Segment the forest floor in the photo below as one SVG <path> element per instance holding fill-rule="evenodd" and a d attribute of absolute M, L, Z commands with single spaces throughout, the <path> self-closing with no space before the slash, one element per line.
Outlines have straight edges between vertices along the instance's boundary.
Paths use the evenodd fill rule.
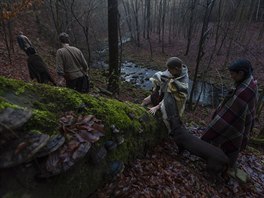
<path fill-rule="evenodd" d="M 222 181 L 218 184 L 212 183 L 208 180 L 204 161 L 186 152 L 181 157 L 177 153 L 177 147 L 175 143 L 172 139 L 167 139 L 148 153 L 144 159 L 138 159 L 126 165 L 124 172 L 120 174 L 107 184 L 99 189 L 90 197 L 232 197 L 262 197 L 264 193 L 264 160 L 263 151 L 260 152 L 250 147 L 240 155 L 238 162 L 238 166 L 250 175 L 250 181 L 246 184 L 239 183 L 237 180 L 231 179 L 227 182 Z M 171 56 L 180 56 L 189 67 L 191 76 L 193 75 L 195 66 L 195 49 L 196 41 L 191 45 L 192 49 L 188 56 L 183 56 L 185 43 L 183 40 L 176 43 L 172 43 L 166 47 L 165 53 L 160 53 L 159 42 L 153 42 L 152 46 L 155 50 L 151 58 L 147 42 L 144 42 L 140 48 L 129 42 L 123 50 L 124 56 L 123 60 L 131 60 L 142 66 L 149 67 L 159 70 L 164 70 L 167 58 Z M 0 75 L 10 78 L 18 79 L 30 82 L 27 65 L 27 57 L 25 53 L 19 49 L 14 39 L 14 52 L 11 56 L 12 63 L 9 62 L 8 57 L 4 43 L 0 40 Z M 55 49 L 50 47 L 48 43 L 45 43 L 46 38 L 38 34 L 35 28 L 31 26 L 31 31 L 24 33 L 30 36 L 40 55 L 49 66 L 50 73 L 57 82 L 60 80 L 57 76 L 55 70 Z M 204 127 L 209 123 L 213 108 L 199 106 L 194 112 L 186 111 L 184 120 L 189 128 L 198 136 L 200 136 Z M 140 104 L 143 98 L 147 96 L 149 92 L 135 87 L 122 81 L 119 95 L 114 98 L 123 101 L 129 101 Z M 224 55 L 214 58 L 214 66 L 209 68 L 211 72 L 207 80 L 212 82 L 219 83 L 221 78 L 230 84 L 229 76 L 223 64 L 224 60 Z M 107 78 L 104 70 L 91 68 L 91 77 L 92 87 L 91 94 L 111 97 L 101 92 L 100 88 L 106 89 L 107 85 Z M 263 65 L 264 61 L 264 48 L 262 43 L 257 49 L 262 49 L 262 52 L 256 51 L 251 45 L 247 51 L 252 51 L 251 57 L 253 58 L 256 79 L 263 85 L 264 79 L 263 77 L 264 69 Z M 17 32 L 24 27 L 26 22 L 22 22 L 15 26 L 14 32 Z M 241 57 L 245 53 L 245 49 L 242 49 L 231 58 Z M 255 134 L 260 130 L 262 119 L 256 124 Z"/>

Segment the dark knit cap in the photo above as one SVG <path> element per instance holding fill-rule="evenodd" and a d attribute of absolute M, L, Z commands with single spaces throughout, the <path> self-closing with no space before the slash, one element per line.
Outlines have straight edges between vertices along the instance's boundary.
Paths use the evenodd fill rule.
<path fill-rule="evenodd" d="M 183 63 L 182 60 L 177 57 L 172 57 L 168 59 L 166 63 L 166 66 L 170 68 L 177 67 L 181 67 Z"/>
<path fill-rule="evenodd" d="M 239 59 L 237 60 L 232 63 L 231 64 L 228 68 L 230 71 L 236 71 L 236 72 L 240 71 L 244 71 L 247 76 L 251 75 L 253 71 L 252 65 L 251 64 L 249 60 L 245 59 Z"/>
<path fill-rule="evenodd" d="M 60 42 L 65 43 L 69 43 L 69 35 L 67 33 L 63 32 L 59 35 L 59 38 Z"/>

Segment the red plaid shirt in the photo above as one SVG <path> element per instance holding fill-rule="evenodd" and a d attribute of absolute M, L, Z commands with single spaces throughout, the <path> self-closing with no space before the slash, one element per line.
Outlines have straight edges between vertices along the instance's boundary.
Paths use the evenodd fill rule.
<path fill-rule="evenodd" d="M 202 137 L 202 139 L 213 144 L 220 145 L 226 154 L 235 152 L 245 148 L 251 131 L 254 125 L 255 115 L 255 108 L 257 100 L 257 84 L 254 80 L 252 76 L 251 76 L 239 84 L 236 88 L 232 95 L 226 98 L 219 106 L 216 110 L 214 114 L 213 118 Z"/>

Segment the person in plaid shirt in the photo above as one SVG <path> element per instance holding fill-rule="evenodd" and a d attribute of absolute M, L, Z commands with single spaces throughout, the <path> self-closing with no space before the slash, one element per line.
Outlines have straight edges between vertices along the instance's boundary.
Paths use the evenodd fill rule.
<path fill-rule="evenodd" d="M 257 101 L 257 83 L 254 79 L 252 75 L 253 70 L 251 64 L 248 60 L 244 59 L 239 59 L 234 62 L 228 67 L 231 77 L 235 83 L 235 88 L 224 100 L 218 107 L 214 113 L 212 120 L 206 130 L 201 139 L 208 142 L 220 147 L 225 153 L 228 157 L 230 161 L 230 168 L 235 168 L 235 164 L 238 157 L 240 151 L 246 148 L 249 137 L 251 131 L 254 125 L 255 113 L 255 109 Z"/>

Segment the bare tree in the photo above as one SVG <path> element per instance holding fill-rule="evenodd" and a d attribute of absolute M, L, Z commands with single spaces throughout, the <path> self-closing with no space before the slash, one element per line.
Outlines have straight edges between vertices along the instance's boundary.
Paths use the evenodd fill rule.
<path fill-rule="evenodd" d="M 258 21 L 259 17 L 259 12 L 260 8 L 261 0 L 258 0 L 256 14 L 256 21 Z"/>
<path fill-rule="evenodd" d="M 202 28 L 199 42 L 197 58 L 196 59 L 196 64 L 194 76 L 193 83 L 190 95 L 189 108 L 191 111 L 192 109 L 192 103 L 194 91 L 196 86 L 197 78 L 198 73 L 201 60 L 205 53 L 204 50 L 204 44 L 209 32 L 208 26 L 211 13 L 215 3 L 215 0 L 206 0 L 205 13 L 204 15 Z"/>
<path fill-rule="evenodd" d="M 61 16 L 59 13 L 59 2 L 60 4 L 59 0 L 49 0 L 49 5 L 53 21 L 56 32 L 57 35 L 62 32 L 62 28 L 61 26 L 62 24 L 61 19 L 62 21 Z"/>
<path fill-rule="evenodd" d="M 134 15 L 135 22 L 136 36 L 137 46 L 140 47 L 140 28 L 139 17 L 139 13 L 140 5 L 138 0 L 135 0 L 131 2 L 132 6 L 133 15 Z"/>
<path fill-rule="evenodd" d="M 194 16 L 196 4 L 197 0 L 193 0 L 189 1 L 190 3 L 190 14 L 188 28 L 187 43 L 185 54 L 184 54 L 185 56 L 188 55 L 191 42 L 192 38 L 193 29 L 194 23 L 193 24 L 194 20 Z"/>
<path fill-rule="evenodd" d="M 264 32 L 264 23 L 262 23 L 262 27 L 260 29 L 258 37 L 259 40 L 263 38 Z"/>
<path fill-rule="evenodd" d="M 4 19 L 2 19 L 1 24 L 2 24 L 3 34 L 4 41 L 8 54 L 9 63 L 12 64 L 11 54 L 10 39 L 9 40 L 10 35 L 8 34 L 7 25 Z"/>
<path fill-rule="evenodd" d="M 165 46 L 165 26 L 166 12 L 167 4 L 167 0 L 163 0 L 162 7 L 162 13 L 161 24 L 162 30 L 161 28 L 162 38 L 162 53 L 165 53 L 164 46 L 165 48 L 164 44 Z"/>
<path fill-rule="evenodd" d="M 118 58 L 118 26 L 119 21 L 118 16 L 118 1 L 116 0 L 108 0 L 108 33 L 109 53 L 109 75 L 108 90 L 114 93 L 119 93 L 120 69 L 119 70 Z"/>
<path fill-rule="evenodd" d="M 75 8 L 75 0 L 72 0 L 71 5 L 71 12 L 75 20 L 79 25 L 81 28 L 85 38 L 85 41 L 87 49 L 88 61 L 88 65 L 90 66 L 92 62 L 91 54 L 91 50 L 90 33 L 92 24 L 91 23 L 92 17 L 95 12 L 95 11 L 100 3 L 100 1 L 92 0 L 86 1 L 85 8 L 81 10 L 81 6 L 85 6 L 82 4 Z M 78 14 L 78 15 L 76 14 L 77 12 Z"/>
<path fill-rule="evenodd" d="M 132 16 L 130 12 L 130 8 L 129 3 L 123 0 L 122 1 L 122 2 L 125 14 L 125 18 L 130 34 L 130 36 L 133 40 L 134 38 L 132 27 Z"/>
<path fill-rule="evenodd" d="M 157 26 L 157 30 L 159 38 L 159 42 L 161 42 L 161 29 L 162 23 L 161 25 L 162 21 L 162 17 L 163 9 L 161 8 L 163 8 L 162 4 L 163 0 L 160 0 L 159 3 L 159 9 L 158 7 L 159 13 L 158 11 L 159 15 L 158 13 Z"/>
<path fill-rule="evenodd" d="M 150 37 L 150 27 L 151 13 L 151 5 L 150 0 L 145 0 L 146 9 L 146 13 L 147 25 L 147 39 L 151 38 Z"/>

